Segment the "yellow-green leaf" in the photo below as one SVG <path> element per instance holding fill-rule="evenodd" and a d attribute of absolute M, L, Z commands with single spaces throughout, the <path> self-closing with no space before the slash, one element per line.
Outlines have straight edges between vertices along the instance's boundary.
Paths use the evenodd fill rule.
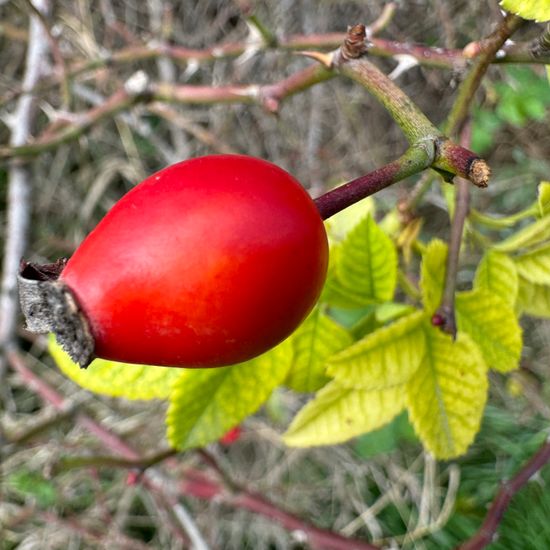
<path fill-rule="evenodd" d="M 489 250 L 482 259 L 476 271 L 474 282 L 474 288 L 488 291 L 498 296 L 512 307 L 515 303 L 518 290 L 518 274 L 513 260 L 508 256 L 500 252 L 493 250 Z"/>
<path fill-rule="evenodd" d="M 380 391 L 369 391 L 344 388 L 339 385 L 337 381 L 333 381 L 319 391 L 313 400 L 308 403 L 302 408 L 294 419 L 284 437 L 284 441 L 290 446 L 303 447 L 341 443 L 363 433 L 377 429 L 387 423 L 403 410 L 405 401 L 405 386 L 398 386 Z"/>
<path fill-rule="evenodd" d="M 448 459 L 456 457 L 464 453 L 472 442 L 479 428 L 487 396 L 487 368 L 478 348 L 466 334 L 460 332 L 455 342 L 450 335 L 426 324 L 426 352 L 419 368 L 407 385 L 407 401 L 409 416 L 417 434 L 427 449 L 438 459 Z"/>
<path fill-rule="evenodd" d="M 520 314 L 527 314 L 535 317 L 550 318 L 550 286 L 546 285 L 540 285 L 532 283 L 520 277 L 519 284 L 519 288 L 517 304 L 517 309 Z"/>
<path fill-rule="evenodd" d="M 472 291 L 458 293 L 456 297 L 456 315 L 459 330 L 468 333 L 471 338 L 478 346 L 488 366 L 504 373 L 518 367 L 522 346 L 522 336 L 520 327 L 512 305 L 506 302 L 499 296 L 485 290 L 480 289 Z"/>
<path fill-rule="evenodd" d="M 230 429 L 255 412 L 267 399 L 275 387 L 282 384 L 288 373 L 292 360 L 292 344 L 287 340 L 274 349 L 259 357 L 244 363 L 228 367 L 209 369 L 187 369 L 174 385 L 166 420 L 168 440 L 173 447 L 182 450 L 200 447 L 217 440 Z"/>
<path fill-rule="evenodd" d="M 350 345 L 353 341 L 349 332 L 327 316 L 317 306 L 306 320 L 292 336 L 291 341 L 294 350 L 292 366 L 284 385 L 298 392 L 311 392 L 317 390 L 326 384 L 329 380 L 325 373 L 325 363 L 327 358 Z"/>
<path fill-rule="evenodd" d="M 435 239 L 430 242 L 426 248 L 422 258 L 421 275 L 421 286 L 424 308 L 428 314 L 434 313 L 441 301 L 444 284 L 445 273 L 447 253 L 447 245 L 439 239 Z"/>
<path fill-rule="evenodd" d="M 365 218 L 350 232 L 342 243 L 334 247 L 334 277 L 328 282 L 333 291 L 328 290 L 324 297 L 331 304 L 346 307 L 360 307 L 375 303 L 390 301 L 395 291 L 397 272 L 397 254 L 391 239 L 380 229 L 370 215 Z"/>
<path fill-rule="evenodd" d="M 506 10 L 520 16 L 525 19 L 531 19 L 542 22 L 550 20 L 550 0 L 501 0 L 501 6 Z"/>
<path fill-rule="evenodd" d="M 344 209 L 333 216 L 325 222 L 325 224 L 330 241 L 335 243 L 342 242 L 351 230 L 369 215 L 374 215 L 375 211 L 375 203 L 373 197 L 368 197 Z"/>
<path fill-rule="evenodd" d="M 87 369 L 81 369 L 55 341 L 55 337 L 51 335 L 49 341 L 49 351 L 61 371 L 80 386 L 93 392 L 115 397 L 121 397 L 133 400 L 165 399 L 169 397 L 173 384 L 184 373 L 183 369 L 175 368 L 121 363 L 96 358 Z"/>
<path fill-rule="evenodd" d="M 550 285 L 550 243 L 529 252 L 519 255 L 514 258 L 517 270 L 520 276 L 532 283 L 544 285 Z"/>
<path fill-rule="evenodd" d="M 545 216 L 526 226 L 501 242 L 494 245 L 494 248 L 502 252 L 511 252 L 535 246 L 550 239 L 550 216 Z"/>
<path fill-rule="evenodd" d="M 544 181 L 539 184 L 538 189 L 538 201 L 539 212 L 541 216 L 546 216 L 544 215 L 550 214 L 550 182 Z M 550 64 L 547 69 L 550 81 Z"/>
<path fill-rule="evenodd" d="M 426 314 L 422 311 L 418 311 L 405 317 L 386 327 L 381 328 L 371 333 L 361 340 L 332 357 L 328 363 L 327 371 L 329 375 L 335 378 L 342 387 L 370 390 L 378 390 L 405 383 L 413 376 L 421 361 L 424 353 L 424 339 L 423 321 Z"/>

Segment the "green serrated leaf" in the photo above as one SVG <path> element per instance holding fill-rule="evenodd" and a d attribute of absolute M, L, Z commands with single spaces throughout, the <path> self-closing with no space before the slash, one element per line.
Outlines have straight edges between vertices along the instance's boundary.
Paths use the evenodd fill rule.
<path fill-rule="evenodd" d="M 507 303 L 512 306 L 515 304 L 518 290 L 518 274 L 513 260 L 508 256 L 500 252 L 493 250 L 489 250 L 482 259 L 476 271 L 474 282 L 474 289 L 485 290 L 490 292 L 498 296 Z"/>
<path fill-rule="evenodd" d="M 318 392 L 314 399 L 301 409 L 294 419 L 284 437 L 285 444 L 296 447 L 305 447 L 341 443 L 361 434 L 378 428 L 387 423 L 403 410 L 405 401 L 405 393 L 403 385 L 380 391 L 369 391 L 344 388 L 335 380 Z"/>
<path fill-rule="evenodd" d="M 459 333 L 456 342 L 450 336 L 426 323 L 426 353 L 420 367 L 407 385 L 407 403 L 410 419 L 418 435 L 427 449 L 438 459 L 448 459 L 456 457 L 464 453 L 472 442 L 479 429 L 481 419 L 487 396 L 487 368 L 479 350 L 466 333 Z"/>
<path fill-rule="evenodd" d="M 541 22 L 550 20 L 550 0 L 501 0 L 501 6 L 506 10 L 520 16 L 525 19 L 531 19 Z"/>
<path fill-rule="evenodd" d="M 515 313 L 511 304 L 507 303 L 500 296 L 482 289 L 458 293 L 456 297 L 456 315 L 459 330 L 468 333 L 471 338 L 478 346 L 488 366 L 501 372 L 507 372 L 518 367 L 522 346 L 522 333 Z"/>
<path fill-rule="evenodd" d="M 371 333 L 360 341 L 347 348 L 330 359 L 327 366 L 327 371 L 329 375 L 335 378 L 342 387 L 369 390 L 380 390 L 405 383 L 413 376 L 421 361 L 424 353 L 424 338 L 423 321 L 426 315 L 422 310 L 407 316 L 386 327 L 381 328 Z"/>
<path fill-rule="evenodd" d="M 424 308 L 428 314 L 434 313 L 440 304 L 443 291 L 447 253 L 447 245 L 442 241 L 438 239 L 434 239 L 428 244 L 422 257 L 421 278 L 420 284 L 422 293 Z"/>
<path fill-rule="evenodd" d="M 528 252 L 514 257 L 514 261 L 518 272 L 521 277 L 535 284 L 546 285 L 550 285 L 550 243 Z"/>
<path fill-rule="evenodd" d="M 511 252 L 531 247 L 546 241 L 550 238 L 550 216 L 546 216 L 528 225 L 504 240 L 494 245 L 494 249 L 503 252 Z"/>
<path fill-rule="evenodd" d="M 550 182 L 544 181 L 539 184 L 538 189 L 538 195 L 537 199 L 539 210 L 540 216 L 545 216 L 550 213 Z M 549 72 L 549 81 L 550 79 L 550 70 Z M 548 70 L 550 66 L 548 66 L 547 69 Z"/>
<path fill-rule="evenodd" d="M 284 384 L 297 392 L 311 392 L 317 390 L 326 384 L 329 380 L 325 373 L 325 363 L 327 358 L 350 345 L 353 340 L 349 332 L 326 315 L 317 307 L 295 333 L 291 336 L 291 341 L 294 351 L 292 366 L 289 375 Z"/>
<path fill-rule="evenodd" d="M 527 314 L 535 317 L 550 318 L 550 286 L 534 284 L 520 277 L 517 304 L 517 309 L 520 314 Z"/>
<path fill-rule="evenodd" d="M 325 224 L 330 241 L 335 243 L 343 241 L 350 231 L 369 215 L 373 216 L 375 212 L 375 203 L 373 197 L 368 197 L 339 212 L 326 221 Z"/>
<path fill-rule="evenodd" d="M 165 399 L 169 397 L 173 383 L 182 375 L 183 370 L 176 368 L 121 363 L 100 359 L 94 360 L 87 369 L 81 369 L 56 342 L 54 336 L 50 334 L 49 343 L 49 351 L 60 370 L 73 381 L 84 388 L 93 392 L 115 397 L 121 397 L 132 400 Z"/>
<path fill-rule="evenodd" d="M 292 362 L 292 345 L 288 338 L 285 342 L 263 355 L 247 362 L 228 367 L 209 369 L 187 369 L 174 385 L 166 420 L 168 440 L 173 447 L 182 450 L 201 447 L 217 440 L 230 429 L 255 412 L 267 399 L 274 389 L 285 380 Z"/>
<path fill-rule="evenodd" d="M 397 253 L 391 239 L 380 229 L 370 215 L 357 224 L 343 242 L 333 248 L 334 255 L 333 259 L 334 271 L 328 282 L 327 291 L 322 297 L 332 305 L 343 307 L 363 307 L 370 304 L 390 301 L 393 297 L 396 285 L 397 271 Z"/>

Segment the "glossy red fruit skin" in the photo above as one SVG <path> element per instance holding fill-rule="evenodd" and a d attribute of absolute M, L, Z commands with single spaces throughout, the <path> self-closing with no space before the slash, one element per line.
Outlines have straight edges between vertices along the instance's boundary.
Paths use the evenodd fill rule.
<path fill-rule="evenodd" d="M 95 343 L 95 355 L 105 359 L 144 364 L 190 367 L 215 367 L 239 363 L 263 353 L 289 336 L 309 313 L 319 296 L 326 276 L 328 256 L 327 238 L 323 223 L 313 201 L 297 180 L 279 167 L 260 159 L 237 155 L 214 155 L 181 162 L 156 173 L 138 185 L 117 202 L 71 257 L 60 276 L 72 292 L 88 320 Z"/>

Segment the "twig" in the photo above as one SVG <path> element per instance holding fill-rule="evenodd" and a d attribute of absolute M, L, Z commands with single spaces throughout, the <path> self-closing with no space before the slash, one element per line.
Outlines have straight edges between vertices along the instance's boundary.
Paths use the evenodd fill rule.
<path fill-rule="evenodd" d="M 323 220 L 325 220 L 345 208 L 371 195 L 392 184 L 429 167 L 433 161 L 435 152 L 434 147 L 430 147 L 430 142 L 421 142 L 418 146 L 412 147 L 400 158 L 366 175 L 362 176 L 336 188 L 314 200 Z"/>
<path fill-rule="evenodd" d="M 550 461 L 550 439 L 549 437 L 533 457 L 529 460 L 511 480 L 502 484 L 500 489 L 492 503 L 486 516 L 480 528 L 474 536 L 458 547 L 458 550 L 480 550 L 486 547 L 493 541 L 499 525 L 510 502 L 523 486 L 527 484 L 533 477 L 540 470 Z"/>
<path fill-rule="evenodd" d="M 481 52 L 475 64 L 460 87 L 456 99 L 445 126 L 447 133 L 452 134 L 462 129 L 461 141 L 462 145 L 470 143 L 470 128 L 464 126 L 476 91 L 495 54 L 513 32 L 519 28 L 524 21 L 515 15 L 507 15 L 494 32 L 480 43 Z M 459 179 L 456 185 L 455 209 L 452 222 L 448 254 L 446 264 L 445 280 L 441 303 L 432 317 L 432 324 L 456 338 L 457 329 L 455 315 L 455 302 L 456 280 L 458 270 L 460 250 L 465 221 L 469 211 L 470 193 L 468 185 L 464 181 Z"/>
<path fill-rule="evenodd" d="M 479 51 L 477 55 L 475 63 L 460 86 L 455 101 L 447 119 L 445 130 L 448 135 L 453 135 L 458 133 L 467 116 L 471 105 L 474 100 L 475 92 L 478 88 L 484 75 L 497 53 L 506 41 L 524 22 L 524 20 L 514 15 L 508 14 L 501 22 L 495 31 L 490 35 L 479 43 Z"/>
<path fill-rule="evenodd" d="M 3 259 L 3 273 L 0 292 L 0 388 L 4 388 L 5 364 L 3 354 L 14 340 L 18 310 L 17 275 L 20 261 L 26 248 L 28 227 L 30 222 L 31 178 L 29 167 L 13 160 L 8 168 L 8 198 L 6 232 Z M 26 59 L 26 65 L 23 81 L 23 91 L 31 90 L 39 80 L 44 66 L 48 48 L 48 42 L 43 28 L 39 19 L 34 15 L 30 17 L 29 38 Z M 29 138 L 34 119 L 35 98 L 31 94 L 25 93 L 20 98 L 12 118 L 10 146 L 16 148 L 24 145 Z M 37 0 L 35 4 L 39 12 L 46 13 L 49 9 L 49 0 Z"/>
<path fill-rule="evenodd" d="M 468 179 L 477 186 L 483 187 L 487 185 L 490 174 L 489 166 L 474 153 L 453 142 L 440 132 L 406 94 L 386 75 L 367 59 L 368 49 L 365 26 L 360 24 L 349 28 L 343 44 L 339 49 L 327 54 L 316 52 L 303 52 L 303 54 L 315 59 L 329 69 L 335 70 L 351 78 L 366 88 L 385 108 L 394 120 L 401 128 L 412 147 L 424 142 L 430 141 L 436 149 L 431 166 L 445 175 L 446 179 L 451 179 L 455 175 Z"/>
<path fill-rule="evenodd" d="M 277 522 L 289 531 L 302 533 L 313 547 L 326 550 L 380 550 L 377 546 L 361 541 L 350 539 L 328 530 L 316 527 L 276 505 L 260 495 L 246 490 L 234 493 L 199 471 L 188 467 L 183 474 L 183 478 L 178 485 L 180 494 L 217 502 L 252 512 Z M 51 404 L 58 410 L 70 405 L 70 401 L 63 396 L 38 376 L 28 367 L 20 354 L 14 350 L 10 350 L 7 355 L 11 366 L 41 398 Z M 137 451 L 116 435 L 109 431 L 83 412 L 78 412 L 75 421 L 93 434 L 108 448 L 127 460 L 138 461 L 142 458 Z M 144 472 L 143 481 L 146 486 L 159 490 L 158 478 L 151 478 L 151 472 L 155 477 L 159 472 L 153 468 Z"/>
<path fill-rule="evenodd" d="M 0 147 L 0 160 L 19 157 L 32 157 L 54 149 L 62 144 L 75 140 L 103 120 L 112 118 L 116 114 L 137 104 L 158 101 L 186 104 L 198 104 L 205 105 L 225 103 L 259 103 L 271 111 L 277 110 L 280 101 L 309 87 L 333 76 L 321 66 L 313 66 L 275 83 L 263 86 L 254 84 L 246 85 L 232 85 L 216 87 L 208 86 L 178 85 L 166 82 L 160 83 L 148 83 L 135 87 L 131 85 L 132 78 L 120 89 L 104 101 L 104 103 L 87 111 L 73 115 L 72 121 L 59 128 L 59 120 L 47 128 L 31 143 L 18 146 Z M 141 74 L 136 72 L 135 77 Z"/>

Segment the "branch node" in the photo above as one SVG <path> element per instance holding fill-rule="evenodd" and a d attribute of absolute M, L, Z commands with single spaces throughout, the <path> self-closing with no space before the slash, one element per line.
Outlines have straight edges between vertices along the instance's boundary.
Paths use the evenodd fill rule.
<path fill-rule="evenodd" d="M 340 49 L 341 60 L 345 62 L 352 59 L 357 59 L 366 53 L 368 48 L 366 30 L 366 26 L 363 24 L 358 24 L 348 27 L 346 37 L 343 44 Z"/>

